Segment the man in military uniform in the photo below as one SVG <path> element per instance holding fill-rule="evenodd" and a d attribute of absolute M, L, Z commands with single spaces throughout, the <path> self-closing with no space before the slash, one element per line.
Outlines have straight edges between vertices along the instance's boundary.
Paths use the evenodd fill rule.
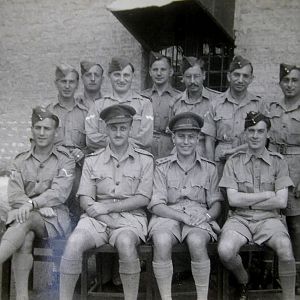
<path fill-rule="evenodd" d="M 2 238 L 0 246 L 0 265 L 12 255 L 13 255 L 12 263 L 16 285 L 16 300 L 28 300 L 28 277 L 33 264 L 32 249 L 33 241 L 36 236 L 40 238 L 49 238 L 62 237 L 69 233 L 70 229 L 70 222 L 68 210 L 64 203 L 70 193 L 73 184 L 75 163 L 68 150 L 60 146 L 54 145 L 54 138 L 59 122 L 58 118 L 47 110 L 41 107 L 37 107 L 33 109 L 32 118 L 32 136 L 33 140 L 31 149 L 18 155 L 14 161 L 8 187 L 8 198 L 11 209 L 8 213 L 7 223 L 9 226 Z"/>
<path fill-rule="evenodd" d="M 247 113 L 251 111 L 261 112 L 264 113 L 265 109 L 261 98 L 252 94 L 248 91 L 248 87 L 251 83 L 253 79 L 253 67 L 250 61 L 238 55 L 234 57 L 229 67 L 229 71 L 227 77 L 229 84 L 229 88 L 223 93 L 216 97 L 213 103 L 213 107 L 212 116 L 214 120 L 214 135 L 216 139 L 215 160 L 217 163 L 219 175 L 221 177 L 226 158 L 239 150 L 246 149 L 247 145 L 243 137 L 243 124 Z"/>
<path fill-rule="evenodd" d="M 95 100 L 101 98 L 101 87 L 103 79 L 103 69 L 101 65 L 99 63 L 91 61 L 84 60 L 80 62 L 81 73 L 81 77 L 84 88 L 84 93 L 76 96 L 82 100 L 78 102 L 83 103 L 89 110 L 92 105 L 94 105 Z"/>
<path fill-rule="evenodd" d="M 82 177 L 78 193 L 81 205 L 85 213 L 81 218 L 77 226 L 68 240 L 61 263 L 60 300 L 67 300 L 72 299 L 75 286 L 81 270 L 83 252 L 94 247 L 98 247 L 108 243 L 117 248 L 119 255 L 119 270 L 126 300 L 132 300 L 137 299 L 140 273 L 140 263 L 136 247 L 141 241 L 145 241 L 147 233 L 147 216 L 142 208 L 149 203 L 152 193 L 153 169 L 153 159 L 151 154 L 141 149 L 135 147 L 128 141 L 135 111 L 133 107 L 123 104 L 119 104 L 108 107 L 101 111 L 100 118 L 106 122 L 106 132 L 109 142 L 106 147 L 87 157 L 84 164 Z"/>
<path fill-rule="evenodd" d="M 131 86 L 134 74 L 134 67 L 126 58 L 113 57 L 109 65 L 108 75 L 110 79 L 112 87 L 112 93 L 96 101 L 89 111 L 88 115 L 86 118 L 85 126 L 87 137 L 87 144 L 90 149 L 95 150 L 106 147 L 108 140 L 105 130 L 105 122 L 100 117 L 101 111 L 107 107 L 116 104 L 126 104 L 131 106 L 135 109 L 136 113 L 133 118 L 132 129 L 130 135 L 130 140 L 137 146 L 144 149 L 150 149 L 152 144 L 153 128 L 153 109 L 150 101 L 144 97 L 131 90 Z"/>
<path fill-rule="evenodd" d="M 79 205 L 75 199 L 81 175 L 81 170 L 84 156 L 89 152 L 86 145 L 85 124 L 85 120 L 88 110 L 83 99 L 73 97 L 78 86 L 79 74 L 72 66 L 66 64 L 62 64 L 56 67 L 55 76 L 55 82 L 58 92 L 58 98 L 57 102 L 49 104 L 47 108 L 59 118 L 60 124 L 57 131 L 56 142 L 57 143 L 67 148 L 76 162 L 75 177 L 74 185 L 67 204 L 70 209 L 73 228 L 77 223 L 80 214 Z"/>
<path fill-rule="evenodd" d="M 265 147 L 269 130 L 271 125 L 270 119 L 258 112 L 249 112 L 245 120 L 245 136 L 248 145 L 248 149 L 233 154 L 226 162 L 222 179 L 218 185 L 226 189 L 230 207 L 235 209 L 230 211 L 229 217 L 223 226 L 218 248 L 220 258 L 226 268 L 232 271 L 241 286 L 240 300 L 247 300 L 247 291 L 248 275 L 243 266 L 239 251 L 242 246 L 248 242 L 252 242 L 260 245 L 265 244 L 274 250 L 279 260 L 278 270 L 282 289 L 282 300 L 295 300 L 295 263 L 290 238 L 279 210 L 286 208 L 288 195 L 288 188 L 293 185 L 289 175 L 287 163 L 280 154 L 268 151 Z"/>
<path fill-rule="evenodd" d="M 202 117 L 204 121 L 204 125 L 201 132 L 199 143 L 199 153 L 204 156 L 214 161 L 215 138 L 214 137 L 214 122 L 211 115 L 212 95 L 207 89 L 203 87 L 203 82 L 205 79 L 204 61 L 195 57 L 183 57 L 182 61 L 181 70 L 183 75 L 183 79 L 186 89 L 172 107 L 171 116 L 173 116 L 183 112 L 187 112 L 192 111 Z"/>
<path fill-rule="evenodd" d="M 141 94 L 152 101 L 154 116 L 154 131 L 151 152 L 154 156 L 156 158 L 164 157 L 170 154 L 171 150 L 173 149 L 173 145 L 170 133 L 166 131 L 169 120 L 170 109 L 177 98 L 180 96 L 181 92 L 172 87 L 170 81 L 174 73 L 170 58 L 159 53 L 151 51 L 149 59 L 149 73 L 153 83 L 152 87 L 141 92 Z"/>
<path fill-rule="evenodd" d="M 295 258 L 297 262 L 300 262 L 300 68 L 294 65 L 280 64 L 280 86 L 284 95 L 282 99 L 270 102 L 269 110 L 272 126 L 270 134 L 270 142 L 269 149 L 281 153 L 285 158 L 289 167 L 290 176 L 294 184 L 294 188 L 289 189 L 288 203 L 285 211 L 288 228 L 292 243 Z M 297 294 L 300 294 L 300 277 L 297 281 Z"/>
<path fill-rule="evenodd" d="M 173 272 L 172 255 L 172 247 L 176 244 L 186 241 L 191 255 L 191 268 L 197 291 L 197 299 L 207 299 L 210 273 L 210 262 L 207 252 L 207 246 L 208 242 L 217 238 L 216 232 L 219 228 L 215 220 L 220 212 L 222 196 L 218 189 L 218 178 L 216 166 L 213 162 L 201 157 L 196 150 L 203 121 L 199 115 L 190 112 L 186 112 L 177 115 L 170 120 L 169 127 L 172 132 L 172 138 L 175 145 L 175 151 L 172 155 L 157 160 L 154 178 L 154 185 L 152 198 L 148 207 L 153 214 L 149 226 L 149 235 L 152 239 L 154 244 L 153 270 L 156 278 L 162 300 L 171 299 L 171 284 Z"/>

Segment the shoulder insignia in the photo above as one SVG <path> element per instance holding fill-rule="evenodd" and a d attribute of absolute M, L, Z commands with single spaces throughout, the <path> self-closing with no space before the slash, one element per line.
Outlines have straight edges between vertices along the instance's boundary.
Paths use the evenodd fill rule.
<path fill-rule="evenodd" d="M 212 164 L 216 166 L 216 163 L 213 161 L 201 156 L 201 160 L 205 161 Z"/>
<path fill-rule="evenodd" d="M 105 149 L 106 148 L 101 148 L 92 153 L 86 155 L 86 157 L 96 156 L 103 152 Z"/>
<path fill-rule="evenodd" d="M 171 160 L 171 156 L 167 156 L 167 157 L 160 158 L 156 160 L 156 165 L 160 165 L 168 162 Z"/>
<path fill-rule="evenodd" d="M 269 155 L 279 157 L 277 158 L 284 159 L 284 157 L 280 154 L 281 153 L 275 152 L 268 150 L 269 151 Z"/>
<path fill-rule="evenodd" d="M 244 154 L 246 154 L 246 151 L 239 151 L 235 153 L 229 156 L 231 157 L 228 158 L 234 158 L 232 157 L 238 156 Z"/>
<path fill-rule="evenodd" d="M 56 150 L 59 152 L 64 154 L 70 158 L 72 158 L 72 157 L 68 149 L 63 146 L 60 145 L 56 147 Z"/>
<path fill-rule="evenodd" d="M 135 152 L 149 156 L 153 158 L 153 155 L 149 152 L 140 148 L 134 148 L 136 147 L 133 148 Z"/>
<path fill-rule="evenodd" d="M 146 89 L 140 92 L 139 94 L 144 97 L 150 99 L 151 99 L 151 93 L 152 89 L 150 88 L 148 89 Z"/>
<path fill-rule="evenodd" d="M 31 150 L 27 150 L 23 151 L 19 153 L 15 156 L 15 159 L 19 158 L 24 155 L 28 154 L 30 151 Z"/>

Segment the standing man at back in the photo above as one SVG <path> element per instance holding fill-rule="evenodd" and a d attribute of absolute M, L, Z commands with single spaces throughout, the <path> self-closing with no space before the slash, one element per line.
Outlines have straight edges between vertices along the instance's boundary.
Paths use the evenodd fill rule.
<path fill-rule="evenodd" d="M 200 155 L 212 160 L 214 159 L 214 150 L 215 146 L 214 139 L 214 123 L 210 113 L 211 111 L 212 100 L 211 93 L 203 87 L 203 82 L 205 79 L 204 61 L 195 57 L 183 57 L 181 68 L 183 79 L 186 89 L 181 96 L 172 107 L 171 114 L 172 117 L 180 113 L 187 112 L 193 112 L 199 115 L 204 120 L 204 124 L 201 130 L 201 134 L 198 149 Z"/>
<path fill-rule="evenodd" d="M 153 52 L 151 50 L 149 61 L 149 74 L 153 82 L 153 86 L 151 88 L 144 90 L 141 94 L 151 100 L 153 106 L 154 118 L 154 126 L 153 139 L 151 151 L 155 158 L 159 158 L 168 156 L 173 148 L 173 145 L 170 133 L 165 132 L 169 121 L 170 109 L 176 99 L 180 96 L 181 92 L 172 87 L 170 81 L 174 73 L 170 58 L 159 53 Z"/>
<path fill-rule="evenodd" d="M 269 110 L 272 126 L 270 134 L 270 150 L 280 152 L 288 163 L 290 176 L 293 181 L 295 187 L 289 189 L 288 202 L 287 207 L 285 211 L 287 224 L 293 247 L 293 250 L 295 258 L 298 263 L 300 262 L 300 67 L 295 65 L 280 64 L 280 80 L 279 85 L 284 95 L 281 99 L 270 102 Z M 300 294 L 300 278 L 297 278 L 296 289 L 297 294 Z M 299 269 L 297 273 L 299 277 Z"/>
<path fill-rule="evenodd" d="M 101 97 L 101 87 L 103 79 L 103 69 L 101 65 L 99 63 L 91 61 L 84 60 L 80 62 L 81 73 L 81 77 L 84 88 L 84 93 L 77 96 L 88 109 L 93 105 L 96 99 L 100 99 Z"/>
<path fill-rule="evenodd" d="M 216 138 L 215 160 L 218 167 L 219 178 L 222 176 L 223 169 L 226 158 L 240 150 L 247 149 L 247 144 L 245 143 L 243 125 L 246 115 L 251 111 L 264 113 L 264 105 L 261 98 L 252 94 L 248 91 L 248 87 L 251 83 L 254 77 L 253 74 L 253 67 L 250 61 L 238 55 L 234 57 L 229 67 L 229 71 L 227 75 L 227 79 L 229 83 L 229 88 L 223 93 L 216 97 L 213 103 L 213 107 L 212 116 L 214 120 L 214 134 Z"/>
<path fill-rule="evenodd" d="M 136 113 L 133 118 L 133 122 L 129 140 L 139 148 L 148 149 L 152 146 L 153 126 L 153 110 L 151 102 L 146 98 L 132 90 L 131 87 L 134 75 L 134 67 L 126 58 L 120 57 L 113 57 L 109 65 L 108 74 L 112 87 L 112 92 L 97 100 L 93 106 L 90 109 L 85 122 L 85 128 L 87 136 L 87 145 L 91 150 L 95 150 L 106 147 L 108 140 L 105 128 L 105 122 L 99 117 L 102 110 L 109 106 L 117 104 L 124 104 L 132 106 L 135 109 Z"/>

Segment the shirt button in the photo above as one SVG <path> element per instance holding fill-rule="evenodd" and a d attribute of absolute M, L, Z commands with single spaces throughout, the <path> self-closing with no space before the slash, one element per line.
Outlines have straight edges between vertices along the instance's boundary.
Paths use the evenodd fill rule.
<path fill-rule="evenodd" d="M 188 197 L 186 196 L 184 196 L 183 199 L 188 199 Z"/>
<path fill-rule="evenodd" d="M 42 163 L 40 163 L 39 167 L 42 168 L 44 167 L 44 164 Z"/>
<path fill-rule="evenodd" d="M 120 183 L 118 180 L 116 183 L 117 187 Z"/>
<path fill-rule="evenodd" d="M 188 172 L 185 172 L 185 175 L 188 175 Z"/>
<path fill-rule="evenodd" d="M 118 164 L 115 166 L 118 168 L 121 166 Z"/>
<path fill-rule="evenodd" d="M 36 180 L 36 183 L 39 183 L 40 181 L 41 180 Z"/>
<path fill-rule="evenodd" d="M 186 189 L 186 186 L 183 186 L 183 189 Z"/>

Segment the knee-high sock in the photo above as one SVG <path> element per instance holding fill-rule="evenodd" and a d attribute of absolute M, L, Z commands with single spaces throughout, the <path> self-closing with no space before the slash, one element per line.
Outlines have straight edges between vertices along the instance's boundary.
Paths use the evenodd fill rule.
<path fill-rule="evenodd" d="M 60 270 L 60 295 L 59 299 L 62 300 L 72 300 L 76 284 L 80 274 L 82 270 L 82 259 L 69 259 L 62 257 L 61 261 Z"/>
<path fill-rule="evenodd" d="M 288 261 L 283 261 L 279 260 L 278 265 L 279 263 L 278 268 L 280 283 L 281 283 L 283 300 L 294 300 L 295 298 L 295 283 L 296 271 L 295 262 L 294 260 Z"/>
<path fill-rule="evenodd" d="M 133 300 L 137 299 L 139 286 L 140 274 L 141 269 L 140 266 L 140 261 L 141 260 L 137 259 L 136 260 L 128 261 L 119 260 L 119 271 L 123 287 L 124 293 L 124 299 L 127 300 Z"/>
<path fill-rule="evenodd" d="M 16 253 L 13 255 L 12 262 L 12 266 L 14 274 L 16 287 L 16 300 L 25 300 L 29 299 L 28 292 L 28 281 L 29 275 L 33 265 L 33 258 L 32 254 L 24 253 Z"/>
<path fill-rule="evenodd" d="M 240 255 L 238 255 L 236 256 L 230 260 L 225 262 L 223 261 L 222 261 L 225 267 L 233 273 L 240 284 L 247 284 L 248 282 L 248 275 L 242 263 L 242 259 L 241 259 Z"/>
<path fill-rule="evenodd" d="M 171 293 L 171 289 L 173 270 L 173 265 L 171 260 L 169 261 L 159 263 L 155 262 L 152 262 L 154 275 L 155 275 L 162 300 L 171 300 L 172 298 Z"/>
<path fill-rule="evenodd" d="M 7 229 L 2 238 L 0 245 L 0 265 L 4 262 L 14 253 L 21 247 L 25 240 L 26 232 L 21 226 L 16 226 L 18 227 L 11 227 Z"/>
<path fill-rule="evenodd" d="M 205 260 L 207 261 L 195 262 L 191 261 L 191 268 L 193 276 L 195 283 L 197 294 L 197 299 L 200 300 L 207 300 L 208 291 L 210 274 L 210 260 Z"/>

